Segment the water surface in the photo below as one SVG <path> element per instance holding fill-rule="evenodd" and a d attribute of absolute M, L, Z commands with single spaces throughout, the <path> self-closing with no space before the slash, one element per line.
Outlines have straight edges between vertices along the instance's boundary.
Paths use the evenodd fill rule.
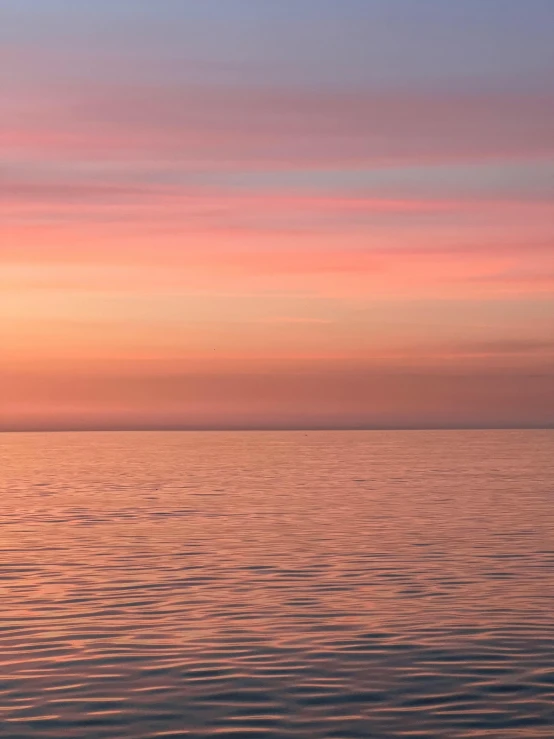
<path fill-rule="evenodd" d="M 1 434 L 0 439 L 0 736 L 16 739 L 102 739 L 168 737 L 323 738 L 550 737 L 554 720 L 554 496 L 554 431 L 442 432 L 329 432 Z"/>

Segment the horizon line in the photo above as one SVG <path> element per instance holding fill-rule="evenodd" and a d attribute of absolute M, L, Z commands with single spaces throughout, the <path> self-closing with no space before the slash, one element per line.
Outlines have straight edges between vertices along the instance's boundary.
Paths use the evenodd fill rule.
<path fill-rule="evenodd" d="M 267 425 L 253 426 L 106 426 L 78 427 L 72 426 L 58 427 L 0 428 L 0 434 L 39 433 L 115 433 L 180 432 L 305 432 L 343 431 L 347 432 L 362 431 L 490 431 L 554 430 L 554 422 L 550 424 L 494 425 L 475 425 L 471 424 L 461 425 L 395 425 L 387 426 L 383 425 L 373 426 L 369 425 L 311 426 L 271 426 Z"/>

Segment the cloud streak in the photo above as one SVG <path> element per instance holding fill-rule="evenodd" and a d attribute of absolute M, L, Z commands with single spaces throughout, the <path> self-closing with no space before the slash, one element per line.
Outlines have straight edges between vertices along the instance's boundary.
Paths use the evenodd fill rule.
<path fill-rule="evenodd" d="M 554 328 L 554 228 L 551 205 L 554 179 L 554 89 L 551 85 L 549 16 L 539 1 L 491 3 L 426 3 L 306 0 L 301 3 L 250 3 L 239 0 L 150 4 L 100 1 L 65 12 L 56 0 L 9 2 L 6 9 L 5 88 L 2 116 L 4 158 L 0 236 L 0 427 L 44 425 L 367 425 L 544 424 L 554 419 L 549 392 Z"/>

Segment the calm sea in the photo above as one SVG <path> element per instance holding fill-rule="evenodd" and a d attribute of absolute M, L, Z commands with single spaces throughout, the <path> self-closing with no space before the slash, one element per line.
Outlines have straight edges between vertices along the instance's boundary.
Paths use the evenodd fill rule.
<path fill-rule="evenodd" d="M 1 434 L 0 438 L 0 736 L 15 739 L 198 737 L 275 738 L 371 738 L 552 737 L 554 729 L 554 431 L 411 432 L 225 432 Z"/>

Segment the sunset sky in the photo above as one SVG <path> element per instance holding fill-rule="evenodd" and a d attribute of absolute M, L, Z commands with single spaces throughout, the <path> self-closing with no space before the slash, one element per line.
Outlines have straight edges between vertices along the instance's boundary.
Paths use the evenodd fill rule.
<path fill-rule="evenodd" d="M 2 35 L 2 188 L 0 242 L 0 429 L 190 427 L 302 427 L 554 426 L 554 14 L 553 0 L 93 0 L 0 0 Z"/>

